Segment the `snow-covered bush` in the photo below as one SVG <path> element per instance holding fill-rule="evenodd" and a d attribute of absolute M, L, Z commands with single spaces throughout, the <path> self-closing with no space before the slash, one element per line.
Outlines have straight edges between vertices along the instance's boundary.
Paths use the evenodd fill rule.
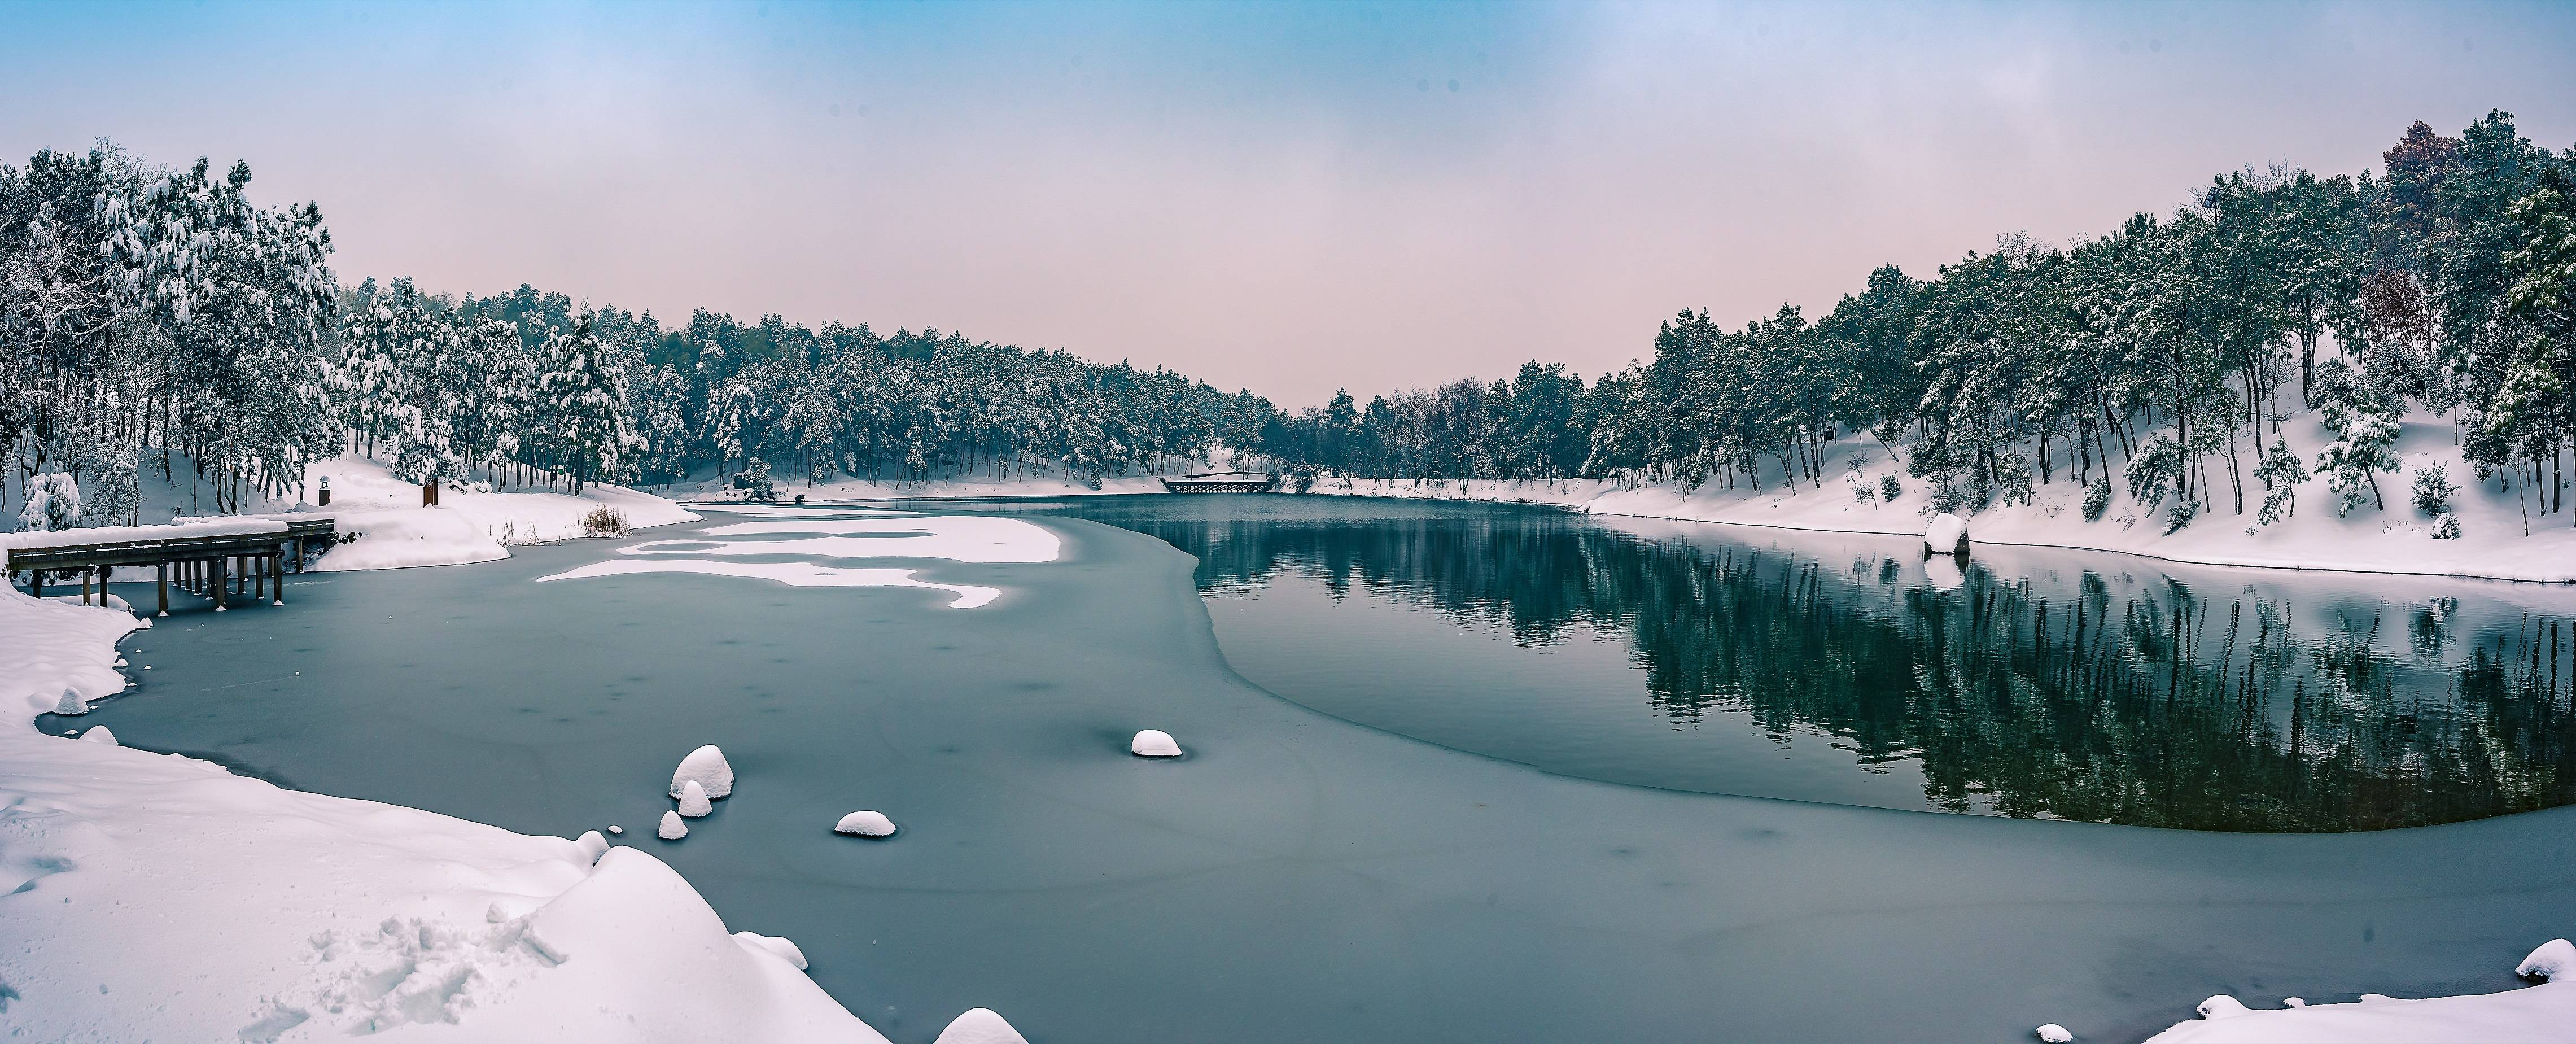
<path fill-rule="evenodd" d="M 2083 518 L 2087 523 L 2098 521 L 2106 512 L 2112 493 L 2112 487 L 2106 474 L 2096 478 L 2087 486 L 2082 503 Z"/>
<path fill-rule="evenodd" d="M 134 447 L 118 442 L 104 442 L 85 447 L 81 454 L 81 469 L 88 478 L 86 494 L 79 498 L 79 515 L 89 525 L 122 525 L 138 523 L 141 500 L 137 458 Z"/>
<path fill-rule="evenodd" d="M 2447 540 L 2455 540 L 2461 536 L 2461 529 L 2456 515 L 2446 511 L 2441 514 L 2437 520 L 2431 535 L 2434 539 Z"/>
<path fill-rule="evenodd" d="M 2169 511 L 2165 534 L 2169 535 L 2189 526 L 2201 511 L 2202 506 L 2196 498 L 2185 497 L 2176 501 Z"/>
<path fill-rule="evenodd" d="M 584 536 L 595 537 L 622 537 L 631 534 L 631 526 L 625 516 L 614 507 L 600 506 L 585 514 L 580 521 Z"/>
<path fill-rule="evenodd" d="M 2160 506 L 2167 494 L 2183 486 L 2189 462 L 2180 444 L 2167 435 L 2157 435 L 2146 442 L 2126 466 L 2125 474 L 2128 490 L 2133 498 L 2149 509 Z"/>
<path fill-rule="evenodd" d="M 775 501 L 776 497 L 775 485 L 770 465 L 762 458 L 752 457 L 746 470 L 734 476 L 733 483 L 736 489 L 747 490 L 749 500 L 761 502 Z"/>
<path fill-rule="evenodd" d="M 1882 501 L 1891 502 L 1900 497 L 1902 493 L 1902 484 L 1897 476 L 1892 472 L 1881 477 L 1879 481 L 1879 496 Z"/>
<path fill-rule="evenodd" d="M 37 475 L 29 484 L 26 501 L 19 515 L 21 528 L 30 531 L 53 531 L 74 527 L 81 513 L 82 505 L 81 490 L 69 474 L 58 472 Z"/>
<path fill-rule="evenodd" d="M 2449 511 L 2449 498 L 2458 492 L 2459 487 L 2448 478 L 2445 465 L 2437 462 L 2427 467 L 2417 469 L 2413 475 L 2411 494 L 2412 505 L 2426 516 L 2441 516 Z"/>

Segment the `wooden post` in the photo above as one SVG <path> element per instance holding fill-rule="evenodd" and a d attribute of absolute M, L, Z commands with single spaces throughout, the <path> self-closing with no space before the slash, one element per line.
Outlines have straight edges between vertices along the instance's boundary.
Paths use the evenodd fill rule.
<path fill-rule="evenodd" d="M 272 552 L 269 565 L 269 572 L 271 580 L 272 606 L 283 606 L 282 596 L 283 590 L 282 575 L 279 570 L 280 562 L 278 555 Z"/>
<path fill-rule="evenodd" d="M 250 593 L 254 602 L 266 596 L 266 556 L 246 556 L 244 560 L 246 571 L 249 575 Z"/>
<path fill-rule="evenodd" d="M 169 574 L 169 562 L 156 564 L 157 616 L 168 617 Z"/>
<path fill-rule="evenodd" d="M 31 596 L 38 599 L 43 598 L 44 569 L 39 568 L 30 570 L 30 588 Z"/>
<path fill-rule="evenodd" d="M 82 567 L 79 571 L 81 576 L 82 586 L 82 605 L 91 605 L 91 582 L 95 567 Z"/>
<path fill-rule="evenodd" d="M 210 578 L 216 612 L 228 611 L 225 587 L 226 579 L 226 564 L 223 558 L 219 556 L 210 561 Z"/>

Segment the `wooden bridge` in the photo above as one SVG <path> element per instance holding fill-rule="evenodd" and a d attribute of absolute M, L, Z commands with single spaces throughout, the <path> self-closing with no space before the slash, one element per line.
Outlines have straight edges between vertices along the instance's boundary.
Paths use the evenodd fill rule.
<path fill-rule="evenodd" d="M 99 604 L 105 604 L 107 572 L 117 566 L 156 567 L 158 615 L 168 615 L 170 589 L 174 580 L 183 591 L 211 598 L 219 612 L 226 609 L 230 600 L 246 594 L 282 606 L 282 578 L 287 561 L 300 573 L 306 547 L 315 541 L 327 546 L 336 539 L 336 519 L 328 515 L 291 515 L 220 520 L 165 526 L 108 527 L 0 536 L 7 574 L 30 573 L 29 593 L 41 598 L 46 572 L 79 572 L 85 605 L 91 601 L 94 580 Z"/>

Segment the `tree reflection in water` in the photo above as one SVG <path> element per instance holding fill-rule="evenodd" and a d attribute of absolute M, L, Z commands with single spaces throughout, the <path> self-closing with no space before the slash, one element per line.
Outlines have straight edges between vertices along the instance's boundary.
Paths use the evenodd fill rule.
<path fill-rule="evenodd" d="M 2560 618 L 2527 613 L 2469 622 L 2455 596 L 2406 607 L 2368 595 L 2369 578 L 2344 578 L 2321 610 L 2252 578 L 2302 575 L 2227 573 L 2244 586 L 2212 591 L 2108 555 L 2081 555 L 2076 578 L 2013 576 L 1973 560 L 1956 589 L 1938 589 L 1884 540 L 1842 562 L 1759 538 L 1651 536 L 1568 512 L 1495 510 L 1259 510 L 1148 499 L 1060 505 L 1066 511 L 1157 536 L 1200 558 L 1198 582 L 1207 594 L 1251 594 L 1284 570 L 1313 576 L 1338 597 L 1354 589 L 1506 629 L 1519 644 L 1552 644 L 1579 630 L 1619 635 L 1646 673 L 1648 705 L 1675 721 L 1741 714 L 1776 734 L 1819 731 L 1840 738 L 1862 764 L 1916 762 L 1933 808 L 2235 832 L 2364 830 L 2470 819 L 2570 802 L 2571 637 Z"/>

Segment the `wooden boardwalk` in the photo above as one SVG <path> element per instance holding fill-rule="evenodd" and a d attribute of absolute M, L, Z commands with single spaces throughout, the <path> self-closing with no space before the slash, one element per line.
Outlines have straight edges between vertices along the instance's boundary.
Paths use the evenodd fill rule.
<path fill-rule="evenodd" d="M 91 601 L 94 580 L 100 604 L 104 604 L 107 571 L 117 566 L 156 567 L 158 615 L 168 615 L 170 589 L 174 581 L 184 591 L 211 598 L 219 612 L 227 609 L 231 599 L 246 595 L 282 606 L 284 564 L 292 560 L 298 573 L 308 544 L 318 541 L 326 546 L 336 539 L 336 519 L 329 515 L 239 519 L 200 525 L 123 527 L 16 535 L 6 548 L 5 569 L 9 575 L 28 572 L 30 594 L 41 598 L 47 572 L 77 572 L 81 578 L 84 604 Z"/>

